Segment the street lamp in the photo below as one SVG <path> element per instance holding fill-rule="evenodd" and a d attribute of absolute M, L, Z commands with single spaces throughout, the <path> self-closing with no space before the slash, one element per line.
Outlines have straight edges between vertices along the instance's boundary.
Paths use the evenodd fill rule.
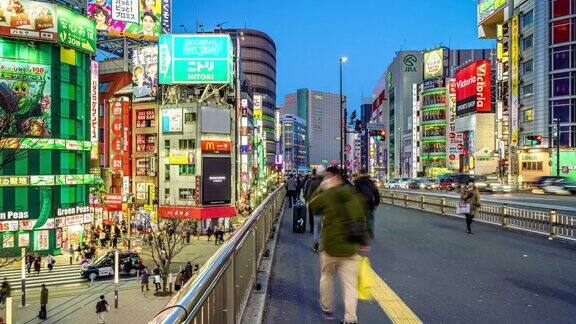
<path fill-rule="evenodd" d="M 346 133 L 345 126 L 347 113 L 344 109 L 343 104 L 343 96 L 342 91 L 343 85 L 343 73 L 342 75 L 343 68 L 343 64 L 347 62 L 348 58 L 344 56 L 339 59 L 339 85 L 340 107 L 340 166 L 343 171 L 345 167 L 344 160 L 344 150 L 346 139 L 345 140 Z"/>

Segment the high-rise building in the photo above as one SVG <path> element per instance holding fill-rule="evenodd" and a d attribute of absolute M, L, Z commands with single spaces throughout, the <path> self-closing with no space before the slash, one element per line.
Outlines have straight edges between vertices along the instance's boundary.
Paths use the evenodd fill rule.
<path fill-rule="evenodd" d="M 285 172 L 301 171 L 305 171 L 309 169 L 308 161 L 307 138 L 307 129 L 305 120 L 295 115 L 288 114 L 280 116 L 281 138 L 281 152 L 283 159 L 283 168 Z"/>
<path fill-rule="evenodd" d="M 504 130 L 501 141 L 505 143 L 505 154 L 509 180 L 520 185 L 534 181 L 541 176 L 558 174 L 576 180 L 576 125 L 576 89 L 574 85 L 576 62 L 574 55 L 576 48 L 576 35 L 573 27 L 575 23 L 576 3 L 570 0 L 553 0 L 543 1 L 535 0 L 502 2 L 499 6 L 487 6 L 488 0 L 479 1 L 478 20 L 480 38 L 492 38 L 497 40 L 497 114 Z"/>
<path fill-rule="evenodd" d="M 340 115 L 339 111 L 340 107 L 340 95 L 331 93 L 307 89 L 298 89 L 296 93 L 289 94 L 285 96 L 284 107 L 284 114 L 289 114 L 297 116 L 305 120 L 307 125 L 307 144 L 309 160 L 308 162 L 309 166 L 324 165 L 335 162 L 339 164 L 340 156 Z M 346 100 L 344 96 L 344 107 L 346 107 Z"/>
<path fill-rule="evenodd" d="M 240 44 L 240 66 L 243 77 L 249 80 L 252 86 L 254 95 L 258 95 L 262 96 L 262 129 L 264 133 L 265 145 L 266 165 L 271 168 L 274 164 L 276 152 L 275 125 L 276 95 L 276 46 L 274 41 L 270 36 L 263 32 L 251 29 L 224 29 L 216 32 L 227 33 L 231 35 L 234 45 Z"/>
<path fill-rule="evenodd" d="M 369 137 L 367 129 L 367 126 L 371 119 L 372 113 L 372 106 L 370 98 L 364 98 L 360 107 L 360 124 L 361 128 L 360 133 L 360 169 L 366 171 L 368 170 L 369 148 Z"/>

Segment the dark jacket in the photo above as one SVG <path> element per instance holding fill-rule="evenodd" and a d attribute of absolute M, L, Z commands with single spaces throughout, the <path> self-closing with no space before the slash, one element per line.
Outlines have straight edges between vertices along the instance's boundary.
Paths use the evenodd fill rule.
<path fill-rule="evenodd" d="M 360 246 L 358 243 L 351 243 L 348 238 L 349 230 L 349 225 L 351 220 L 362 221 L 366 222 L 366 216 L 362 204 L 355 191 L 351 186 L 341 185 L 321 192 L 313 197 L 309 203 L 309 207 L 314 215 L 323 215 L 321 239 L 324 250 L 328 255 L 338 257 L 345 257 L 352 256 L 358 253 Z"/>
<path fill-rule="evenodd" d="M 316 176 L 316 177 L 309 179 L 305 187 L 304 196 L 304 198 L 308 203 L 320 185 L 324 177 L 320 176 Z"/>
<path fill-rule="evenodd" d="M 48 295 L 49 293 L 47 288 L 43 288 L 41 291 L 41 295 L 40 302 L 41 305 L 47 305 L 48 301 Z"/>
<path fill-rule="evenodd" d="M 359 194 L 364 198 L 365 205 L 369 211 L 373 211 L 380 203 L 380 196 L 379 191 L 375 183 L 370 177 L 366 175 L 362 175 L 354 181 L 354 185 Z"/>

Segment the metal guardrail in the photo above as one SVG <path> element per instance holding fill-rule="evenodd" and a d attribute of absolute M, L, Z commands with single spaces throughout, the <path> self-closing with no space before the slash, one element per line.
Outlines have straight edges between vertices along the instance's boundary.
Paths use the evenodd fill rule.
<path fill-rule="evenodd" d="M 203 266 L 195 279 L 188 282 L 167 304 L 150 323 L 162 324 L 189 323 L 201 324 L 208 323 L 239 323 L 256 276 L 257 267 L 274 223 L 283 205 L 285 194 L 284 186 L 280 186 L 258 206 L 241 226 Z"/>
<path fill-rule="evenodd" d="M 510 228 L 548 236 L 552 239 L 559 238 L 576 241 L 576 214 L 570 214 L 571 208 L 562 209 L 559 213 L 559 209 L 540 210 L 523 208 L 523 203 L 507 203 L 497 202 L 493 200 L 489 201 L 482 200 L 482 206 L 474 219 L 483 222 L 498 225 L 504 228 Z M 382 190 L 381 192 L 382 202 L 390 204 L 437 213 L 449 216 L 459 216 L 455 214 L 456 204 L 460 199 L 456 197 L 449 197 L 436 194 L 431 194 Z"/>

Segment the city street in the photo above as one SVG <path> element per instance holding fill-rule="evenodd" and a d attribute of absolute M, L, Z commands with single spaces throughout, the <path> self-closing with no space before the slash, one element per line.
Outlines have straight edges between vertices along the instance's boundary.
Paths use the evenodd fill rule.
<path fill-rule="evenodd" d="M 376 217 L 376 236 L 369 256 L 375 271 L 402 299 L 411 310 L 425 323 L 571 323 L 576 309 L 576 296 L 573 292 L 576 282 L 572 276 L 576 271 L 576 246 L 550 241 L 545 238 L 514 232 L 503 231 L 499 227 L 477 223 L 473 224 L 474 235 L 465 234 L 465 223 L 460 219 L 443 217 L 428 213 L 387 205 L 379 207 Z M 318 303 L 318 289 L 319 271 L 318 256 L 311 249 L 311 234 L 296 234 L 291 232 L 291 218 L 288 212 L 283 219 L 268 296 L 264 323 L 323 323 Z M 377 304 L 360 302 L 358 314 L 360 323 L 386 323 L 386 318 Z M 337 297 L 338 306 L 337 317 L 342 313 L 341 298 Z"/>

